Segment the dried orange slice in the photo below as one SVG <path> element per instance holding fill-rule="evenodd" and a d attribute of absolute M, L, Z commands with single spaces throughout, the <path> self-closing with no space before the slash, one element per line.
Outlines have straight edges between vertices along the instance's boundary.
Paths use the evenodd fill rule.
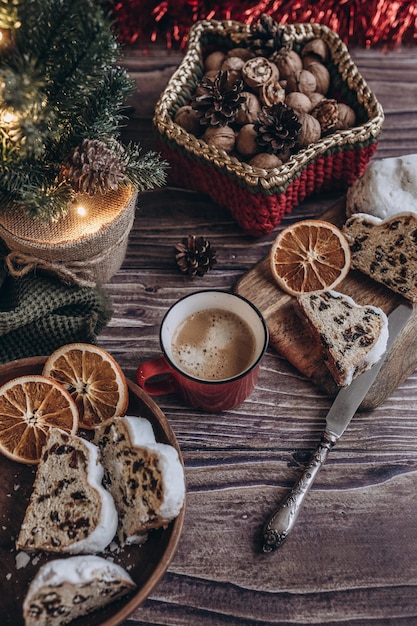
<path fill-rule="evenodd" d="M 351 258 L 349 245 L 343 233 L 332 223 L 320 220 L 303 220 L 289 226 L 279 233 L 271 247 L 270 256 L 270 265 L 272 274 L 277 283 L 283 290 L 292 295 L 326 289 L 333 289 L 345 278 L 349 271 Z"/>
<path fill-rule="evenodd" d="M 127 382 L 123 372 L 113 357 L 106 351 L 98 346 L 82 343 L 73 343 L 62 346 L 49 356 L 44 366 L 43 375 L 52 378 L 64 386 L 69 392 L 75 401 L 79 412 L 79 426 L 88 429 L 93 429 L 107 419 L 116 416 L 122 416 L 126 412 L 129 398 Z"/>
<path fill-rule="evenodd" d="M 40 375 L 26 375 L 11 380 L 0 387 L 0 452 L 12 459 L 23 463 L 32 464 L 38 463 L 50 428 L 57 427 L 72 434 L 76 433 L 78 426 L 78 411 L 74 401 L 66 389 L 57 382 Z"/>

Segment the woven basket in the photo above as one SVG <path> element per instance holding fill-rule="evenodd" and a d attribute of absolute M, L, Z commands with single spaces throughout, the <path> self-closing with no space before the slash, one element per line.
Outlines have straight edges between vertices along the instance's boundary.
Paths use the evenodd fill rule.
<path fill-rule="evenodd" d="M 347 130 L 338 131 L 299 151 L 280 167 L 270 170 L 256 168 L 190 134 L 173 121 L 176 111 L 189 102 L 198 82 L 203 75 L 203 58 L 211 51 L 242 47 L 249 33 L 249 26 L 233 21 L 203 21 L 195 22 L 189 33 L 188 47 L 184 57 L 158 101 L 153 121 L 158 135 L 162 141 L 161 152 L 170 165 L 169 182 L 173 185 L 206 193 L 218 204 L 227 207 L 243 230 L 252 236 L 262 236 L 272 231 L 285 215 L 312 193 L 339 189 L 344 190 L 362 175 L 375 150 L 384 118 L 383 110 L 353 62 L 346 46 L 332 30 L 319 24 L 298 24 L 285 26 L 287 33 L 294 37 L 294 48 L 297 52 L 311 39 L 322 38 L 329 46 L 330 58 L 327 64 L 331 78 L 331 92 L 328 96 L 344 102 L 355 110 L 358 125 Z"/>

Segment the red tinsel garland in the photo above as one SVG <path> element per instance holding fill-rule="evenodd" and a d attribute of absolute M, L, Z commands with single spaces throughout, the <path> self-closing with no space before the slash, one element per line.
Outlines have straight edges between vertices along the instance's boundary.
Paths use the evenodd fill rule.
<path fill-rule="evenodd" d="M 145 48 L 150 42 L 162 42 L 168 47 L 182 48 L 186 45 L 188 30 L 195 21 L 203 19 L 215 19 L 220 20 L 231 19 L 246 23 L 259 22 L 260 15 L 265 12 L 282 24 L 290 23 L 315 22 L 326 25 L 336 32 L 347 45 L 355 45 L 365 47 L 385 47 L 392 48 L 401 45 L 415 45 L 417 41 L 417 0 L 311 0 L 309 4 L 302 0 L 262 0 L 258 2 L 251 2 L 247 0 L 206 1 L 200 0 L 121 0 L 115 2 L 112 10 L 121 41 L 127 44 L 135 44 Z"/>

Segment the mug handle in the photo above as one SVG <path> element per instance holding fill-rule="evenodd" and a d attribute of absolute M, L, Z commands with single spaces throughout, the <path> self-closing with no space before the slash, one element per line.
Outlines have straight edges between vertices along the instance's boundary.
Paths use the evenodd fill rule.
<path fill-rule="evenodd" d="M 164 357 L 162 356 L 145 362 L 139 366 L 136 372 L 136 379 L 139 386 L 147 393 L 151 396 L 156 396 L 173 393 L 177 391 L 175 380 L 172 375 L 172 371 Z M 149 380 L 160 375 L 167 375 L 164 379 L 153 382 Z"/>

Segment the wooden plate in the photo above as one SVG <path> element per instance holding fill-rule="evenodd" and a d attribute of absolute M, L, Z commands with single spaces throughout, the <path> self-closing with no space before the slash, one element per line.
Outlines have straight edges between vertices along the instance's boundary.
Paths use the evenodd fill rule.
<path fill-rule="evenodd" d="M 17 568 L 15 542 L 31 492 L 37 466 L 26 466 L 10 460 L 0 455 L 0 625 L 23 626 L 22 604 L 29 584 L 41 565 L 52 558 L 60 558 L 61 555 L 43 555 L 39 558 L 32 556 L 30 561 L 25 567 Z M 127 569 L 137 586 L 137 590 L 132 594 L 105 608 L 76 621 L 78 626 L 116 626 L 128 618 L 146 599 L 166 571 L 176 550 L 182 529 L 185 511 L 184 506 L 178 517 L 165 529 L 150 532 L 146 543 L 141 546 L 131 546 L 111 552 L 107 551 L 105 555 Z M 132 382 L 128 381 L 130 395 L 129 414 L 144 417 L 152 423 L 157 441 L 169 444 L 176 448 L 182 462 L 182 457 L 174 434 L 166 418 L 158 406 L 145 392 Z M 32 357 L 0 365 L 0 385 L 17 376 L 40 373 L 46 357 Z"/>

